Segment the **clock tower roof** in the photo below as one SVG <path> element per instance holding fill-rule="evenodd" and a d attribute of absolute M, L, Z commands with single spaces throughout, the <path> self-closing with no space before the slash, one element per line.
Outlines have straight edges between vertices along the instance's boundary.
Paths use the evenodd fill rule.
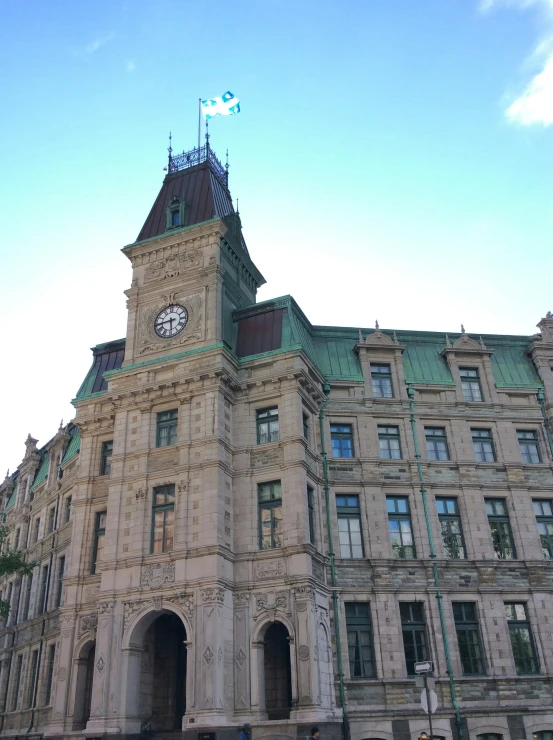
<path fill-rule="evenodd" d="M 163 235 L 176 226 L 192 226 L 219 217 L 230 226 L 236 215 L 228 185 L 228 165 L 224 167 L 208 144 L 174 156 L 170 148 L 167 173 L 157 197 L 145 222 L 137 238 L 137 242 Z M 170 212 L 175 206 L 180 207 L 178 223 L 171 223 Z M 247 254 L 245 241 L 240 233 L 241 246 Z"/>

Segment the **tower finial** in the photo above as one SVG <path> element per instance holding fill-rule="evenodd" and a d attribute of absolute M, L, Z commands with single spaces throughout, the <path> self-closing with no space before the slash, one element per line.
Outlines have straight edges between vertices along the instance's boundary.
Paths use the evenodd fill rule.
<path fill-rule="evenodd" d="M 167 171 L 170 172 L 172 171 L 172 150 L 173 152 L 172 145 L 172 133 L 170 130 L 169 135 L 168 157 L 168 162 Z"/>
<path fill-rule="evenodd" d="M 465 334 L 465 329 L 463 324 L 461 324 L 461 333 L 464 334 Z"/>
<path fill-rule="evenodd" d="M 379 330 L 379 323 L 377 319 L 375 322 L 375 326 L 376 330 Z"/>
<path fill-rule="evenodd" d="M 236 215 L 240 216 L 239 215 L 239 200 L 237 196 L 236 203 Z"/>
<path fill-rule="evenodd" d="M 228 186 L 229 164 L 228 153 L 228 149 L 227 147 L 226 154 L 226 158 L 225 171 L 226 169 L 225 175 L 225 177 L 227 188 Z"/>
<path fill-rule="evenodd" d="M 206 129 L 205 131 L 206 151 L 206 159 L 208 158 L 209 140 L 208 123 L 208 119 L 206 119 L 205 124 Z"/>

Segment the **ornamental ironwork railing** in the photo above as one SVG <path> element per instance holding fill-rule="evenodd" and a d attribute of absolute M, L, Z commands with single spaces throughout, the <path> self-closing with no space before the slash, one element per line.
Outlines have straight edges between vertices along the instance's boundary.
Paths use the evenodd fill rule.
<path fill-rule="evenodd" d="M 225 169 L 209 145 L 205 145 L 199 148 L 195 148 L 189 151 L 174 155 L 169 151 L 168 173 L 173 173 L 198 165 L 208 160 L 214 172 L 226 188 L 228 185 L 228 170 Z"/>

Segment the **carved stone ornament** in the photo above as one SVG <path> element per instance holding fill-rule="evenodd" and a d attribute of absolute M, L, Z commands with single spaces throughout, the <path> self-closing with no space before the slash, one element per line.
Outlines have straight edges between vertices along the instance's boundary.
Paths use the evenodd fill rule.
<path fill-rule="evenodd" d="M 145 267 L 144 276 L 145 284 L 157 280 L 163 280 L 167 278 L 176 276 L 194 267 L 200 266 L 202 261 L 202 251 L 200 247 L 196 246 L 190 246 L 184 251 L 177 254 L 171 254 L 164 258 L 150 263 Z"/>
<path fill-rule="evenodd" d="M 155 611 L 160 611 L 162 608 L 162 602 L 163 600 L 161 596 L 157 596 L 152 599 L 153 605 Z"/>
<path fill-rule="evenodd" d="M 222 662 L 223 656 L 223 651 L 222 647 L 219 647 L 217 655 L 218 662 L 219 664 Z"/>
<path fill-rule="evenodd" d="M 207 646 L 203 654 L 203 658 L 207 665 L 211 665 L 210 664 L 213 658 L 213 653 L 209 646 Z"/>
<path fill-rule="evenodd" d="M 90 586 L 85 589 L 84 596 L 85 602 L 93 602 L 97 600 L 98 595 L 100 591 L 100 586 Z"/>
<path fill-rule="evenodd" d="M 59 668 L 59 669 L 57 673 L 57 677 L 59 681 L 65 681 L 67 677 L 67 669 L 64 667 Z"/>
<path fill-rule="evenodd" d="M 225 602 L 224 601 L 225 589 L 221 587 L 215 587 L 211 588 L 203 589 L 201 591 L 202 599 L 204 603 L 216 602 L 221 604 Z"/>
<path fill-rule="evenodd" d="M 72 626 L 75 620 L 76 616 L 74 613 L 65 613 L 61 615 L 61 618 L 62 626 Z"/>
<path fill-rule="evenodd" d="M 111 614 L 113 611 L 115 606 L 115 602 L 111 601 L 112 602 L 100 602 L 98 605 L 98 616 Z"/>
<path fill-rule="evenodd" d="M 298 649 L 298 655 L 301 660 L 305 660 L 309 659 L 310 653 L 309 647 L 306 645 L 300 645 Z"/>
<path fill-rule="evenodd" d="M 135 495 L 137 501 L 145 499 L 147 495 L 147 489 L 144 487 L 140 487 L 142 488 L 139 488 Z"/>
<path fill-rule="evenodd" d="M 285 575 L 285 564 L 283 560 L 272 560 L 268 561 L 260 561 L 255 564 L 255 576 L 262 579 L 269 578 L 281 577 Z"/>
<path fill-rule="evenodd" d="M 250 596 L 250 592 L 237 592 L 233 594 L 233 601 L 236 606 L 247 606 L 249 602 Z"/>
<path fill-rule="evenodd" d="M 141 601 L 133 601 L 129 602 L 124 602 L 124 619 L 123 623 L 126 630 L 134 614 L 142 608 L 145 604 Z"/>
<path fill-rule="evenodd" d="M 102 673 L 105 667 L 105 662 L 102 656 L 101 655 L 96 663 L 96 667 L 99 673 Z"/>
<path fill-rule="evenodd" d="M 140 330 L 140 339 L 139 354 L 182 346 L 194 340 L 202 339 L 203 328 L 204 308 L 203 298 L 201 294 L 186 297 L 182 296 L 177 292 L 170 295 L 172 300 L 163 301 L 142 309 L 139 320 Z M 188 313 L 188 321 L 183 330 L 170 339 L 162 339 L 154 332 L 154 320 L 158 313 L 170 303 L 177 303 L 183 305 Z"/>
<path fill-rule="evenodd" d="M 151 588 L 159 588 L 168 583 L 173 583 L 175 579 L 175 564 L 171 562 L 169 563 L 160 563 L 147 565 L 143 566 L 141 575 L 140 586 L 148 586 Z"/>
<path fill-rule="evenodd" d="M 246 659 L 246 656 L 241 647 L 236 654 L 236 660 L 241 667 Z"/>
<path fill-rule="evenodd" d="M 98 615 L 95 613 L 91 613 L 93 614 L 85 615 L 80 617 L 79 630 L 80 635 L 88 631 L 95 631 L 97 627 L 98 619 Z"/>
<path fill-rule="evenodd" d="M 179 606 L 187 616 L 191 619 L 193 615 L 194 607 L 194 598 L 193 594 L 180 593 L 174 596 L 166 598 L 166 601 L 169 601 Z"/>
<path fill-rule="evenodd" d="M 304 600 L 313 599 L 315 594 L 314 590 L 311 586 L 305 585 L 301 585 L 303 586 L 298 586 L 293 589 L 293 594 L 296 601 L 300 600 Z"/>

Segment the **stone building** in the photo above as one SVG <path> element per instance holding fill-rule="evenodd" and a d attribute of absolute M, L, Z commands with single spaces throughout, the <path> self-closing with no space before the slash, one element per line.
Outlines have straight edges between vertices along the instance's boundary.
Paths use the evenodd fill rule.
<path fill-rule="evenodd" d="M 531 337 L 313 326 L 290 295 L 256 304 L 256 290 L 265 281 L 250 257 L 228 189 L 227 174 L 211 150 L 204 148 L 170 158 L 167 176 L 136 241 L 122 249 L 132 266 L 126 338 L 95 346 L 92 366 L 74 400 L 75 418 L 42 447 L 29 435 L 22 463 L 0 488 L 11 548 L 23 550 L 36 565 L 32 578 L 7 577 L 0 586 L 12 609 L 0 632 L 0 735 L 7 737 L 42 734 L 51 737 L 172 734 L 196 740 L 227 740 L 245 720 L 254 724 L 254 739 L 304 737 L 317 722 L 325 740 L 348 735 L 353 740 L 415 740 L 428 726 L 413 673 L 415 661 L 432 659 L 438 704 L 433 735 L 446 740 L 553 740 L 553 478 L 551 424 L 553 416 L 553 316 L 549 312 Z"/>

